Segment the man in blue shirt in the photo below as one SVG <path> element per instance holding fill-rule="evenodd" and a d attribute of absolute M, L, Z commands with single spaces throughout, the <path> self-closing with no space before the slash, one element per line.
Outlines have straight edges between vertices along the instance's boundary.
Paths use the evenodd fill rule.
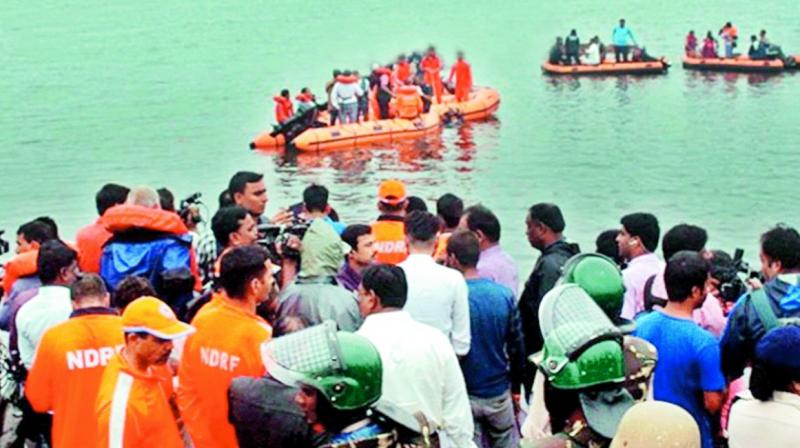
<path fill-rule="evenodd" d="M 725 380 L 721 372 L 719 346 L 712 334 L 696 325 L 692 319 L 692 312 L 701 306 L 706 296 L 706 287 L 709 277 L 709 266 L 698 252 L 682 251 L 675 254 L 669 261 L 665 270 L 664 277 L 669 302 L 663 310 L 658 310 L 639 319 L 634 335 L 651 342 L 658 349 L 658 362 L 656 366 L 653 386 L 655 399 L 675 404 L 687 410 L 694 418 L 700 429 L 703 448 L 714 448 L 713 416 L 719 412 L 724 400 Z"/>
<path fill-rule="evenodd" d="M 477 265 L 480 255 L 480 245 L 477 237 L 472 231 L 458 230 L 450 238 L 447 245 L 447 264 L 463 274 L 467 282 L 472 343 L 469 352 L 461 361 L 475 425 L 475 444 L 483 447 L 482 439 L 486 439 L 491 447 L 507 447 L 512 445 L 515 410 L 518 406 L 524 363 L 524 351 L 519 316 L 513 292 L 508 288 L 478 275 Z"/>
<path fill-rule="evenodd" d="M 614 48 L 616 62 L 619 63 L 623 61 L 628 63 L 628 56 L 631 44 L 635 47 L 637 45 L 632 32 L 626 25 L 625 19 L 620 19 L 618 26 L 613 29 L 612 36 L 612 41 Z"/>

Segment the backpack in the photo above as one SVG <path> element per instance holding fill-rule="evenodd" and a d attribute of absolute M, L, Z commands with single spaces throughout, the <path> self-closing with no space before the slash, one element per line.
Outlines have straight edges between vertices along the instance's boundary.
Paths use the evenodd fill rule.
<path fill-rule="evenodd" d="M 765 329 L 765 333 L 779 327 L 794 325 L 800 326 L 800 317 L 777 317 L 763 288 L 751 291 L 751 302 L 758 317 Z"/>

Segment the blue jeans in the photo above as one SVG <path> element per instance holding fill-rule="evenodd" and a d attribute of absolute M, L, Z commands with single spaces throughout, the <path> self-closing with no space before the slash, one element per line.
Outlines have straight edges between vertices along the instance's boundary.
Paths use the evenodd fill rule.
<path fill-rule="evenodd" d="M 469 397 L 475 427 L 474 440 L 479 447 L 487 446 L 493 448 L 511 448 L 513 444 L 514 412 L 510 392 L 506 392 L 500 396 L 489 398 Z M 484 439 L 488 441 L 488 445 L 483 444 Z"/>
<path fill-rule="evenodd" d="M 341 117 L 340 120 L 342 124 L 352 123 L 356 123 L 358 120 L 358 102 L 353 102 L 349 103 L 345 103 L 340 105 L 341 109 L 340 110 Z"/>

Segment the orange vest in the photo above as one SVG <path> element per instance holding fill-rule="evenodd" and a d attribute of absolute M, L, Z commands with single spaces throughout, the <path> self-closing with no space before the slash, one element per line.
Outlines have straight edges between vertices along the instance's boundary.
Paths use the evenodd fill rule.
<path fill-rule="evenodd" d="M 170 402 L 174 397 L 171 374 L 166 366 L 152 366 L 149 374 L 144 375 L 130 368 L 120 354 L 116 354 L 110 361 L 103 374 L 96 400 L 95 421 L 84 421 L 83 425 L 97 425 L 97 442 L 94 446 L 101 448 L 115 447 L 132 448 L 150 447 L 169 448 L 183 448 L 184 444 Z M 88 446 L 86 443 L 78 446 Z"/>
<path fill-rule="evenodd" d="M 398 118 L 411 119 L 417 118 L 423 110 L 423 103 L 417 87 L 413 86 L 402 86 L 397 89 L 396 100 L 396 106 L 397 114 Z"/>
<path fill-rule="evenodd" d="M 279 96 L 276 96 L 272 99 L 276 102 L 275 111 L 275 118 L 277 123 L 282 123 L 286 121 L 292 117 L 294 113 L 293 109 L 293 105 L 290 99 Z"/>
<path fill-rule="evenodd" d="M 465 60 L 459 60 L 452 66 L 448 81 L 448 82 L 452 82 L 454 75 L 456 79 L 455 88 L 455 93 L 457 101 L 467 101 L 469 93 L 472 87 L 472 77 L 470 65 Z"/>
<path fill-rule="evenodd" d="M 436 247 L 433 256 L 434 260 L 439 263 L 443 263 L 447 256 L 447 252 L 446 250 L 449 239 L 452 234 L 453 233 L 448 232 L 440 234 L 437 240 Z"/>
<path fill-rule="evenodd" d="M 41 413 L 53 411 L 52 443 L 55 448 L 66 447 L 93 446 L 96 441 L 95 412 L 94 401 L 89 397 L 96 397 L 105 368 L 109 361 L 124 344 L 121 318 L 117 315 L 103 314 L 87 314 L 74 317 L 47 330 L 42 337 L 37 348 L 36 355 L 26 381 L 25 393 L 34 410 Z"/>
<path fill-rule="evenodd" d="M 384 215 L 371 225 L 372 233 L 375 238 L 375 247 L 377 248 L 376 261 L 380 263 L 392 264 L 396 264 L 400 263 L 406 259 L 408 255 L 408 250 L 405 238 L 405 226 L 402 217 L 388 216 Z"/>
<path fill-rule="evenodd" d="M 406 81 L 411 77 L 411 71 L 410 64 L 406 61 L 395 64 L 395 75 L 398 80 L 402 82 Z"/>
<path fill-rule="evenodd" d="M 79 230 L 76 237 L 76 244 L 79 255 L 79 265 L 82 272 L 91 273 L 99 273 L 103 247 L 113 235 L 100 222 L 99 218 L 95 223 L 87 225 Z"/>
<path fill-rule="evenodd" d="M 16 255 L 5 264 L 5 275 L 3 281 L 3 288 L 6 295 L 9 295 L 13 286 L 17 279 L 36 274 L 38 269 L 37 267 L 38 249 L 34 249 Z"/>
<path fill-rule="evenodd" d="M 235 430 L 228 420 L 228 389 L 233 378 L 244 376 L 258 377 L 264 374 L 265 370 L 259 347 L 271 337 L 272 329 L 264 320 L 231 304 L 232 299 L 217 293 L 210 302 L 202 307 L 191 323 L 197 331 L 189 336 L 186 342 L 178 371 L 179 375 L 178 404 L 195 447 L 201 448 L 206 447 L 234 448 L 238 447 Z"/>

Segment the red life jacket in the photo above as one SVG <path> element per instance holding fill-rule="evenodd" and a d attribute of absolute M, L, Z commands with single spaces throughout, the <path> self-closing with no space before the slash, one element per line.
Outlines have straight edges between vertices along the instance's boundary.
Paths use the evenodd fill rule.
<path fill-rule="evenodd" d="M 406 81 L 410 78 L 411 74 L 411 70 L 410 65 L 407 61 L 396 63 L 395 68 L 395 74 L 398 80 L 402 81 Z"/>
<path fill-rule="evenodd" d="M 355 83 L 358 81 L 358 77 L 357 77 L 353 75 L 348 76 L 340 75 L 336 77 L 336 82 L 344 84 L 350 84 Z"/>
<path fill-rule="evenodd" d="M 294 115 L 293 105 L 290 99 L 280 96 L 276 96 L 273 98 L 276 104 L 275 109 L 275 118 L 278 123 L 283 123 Z"/>

